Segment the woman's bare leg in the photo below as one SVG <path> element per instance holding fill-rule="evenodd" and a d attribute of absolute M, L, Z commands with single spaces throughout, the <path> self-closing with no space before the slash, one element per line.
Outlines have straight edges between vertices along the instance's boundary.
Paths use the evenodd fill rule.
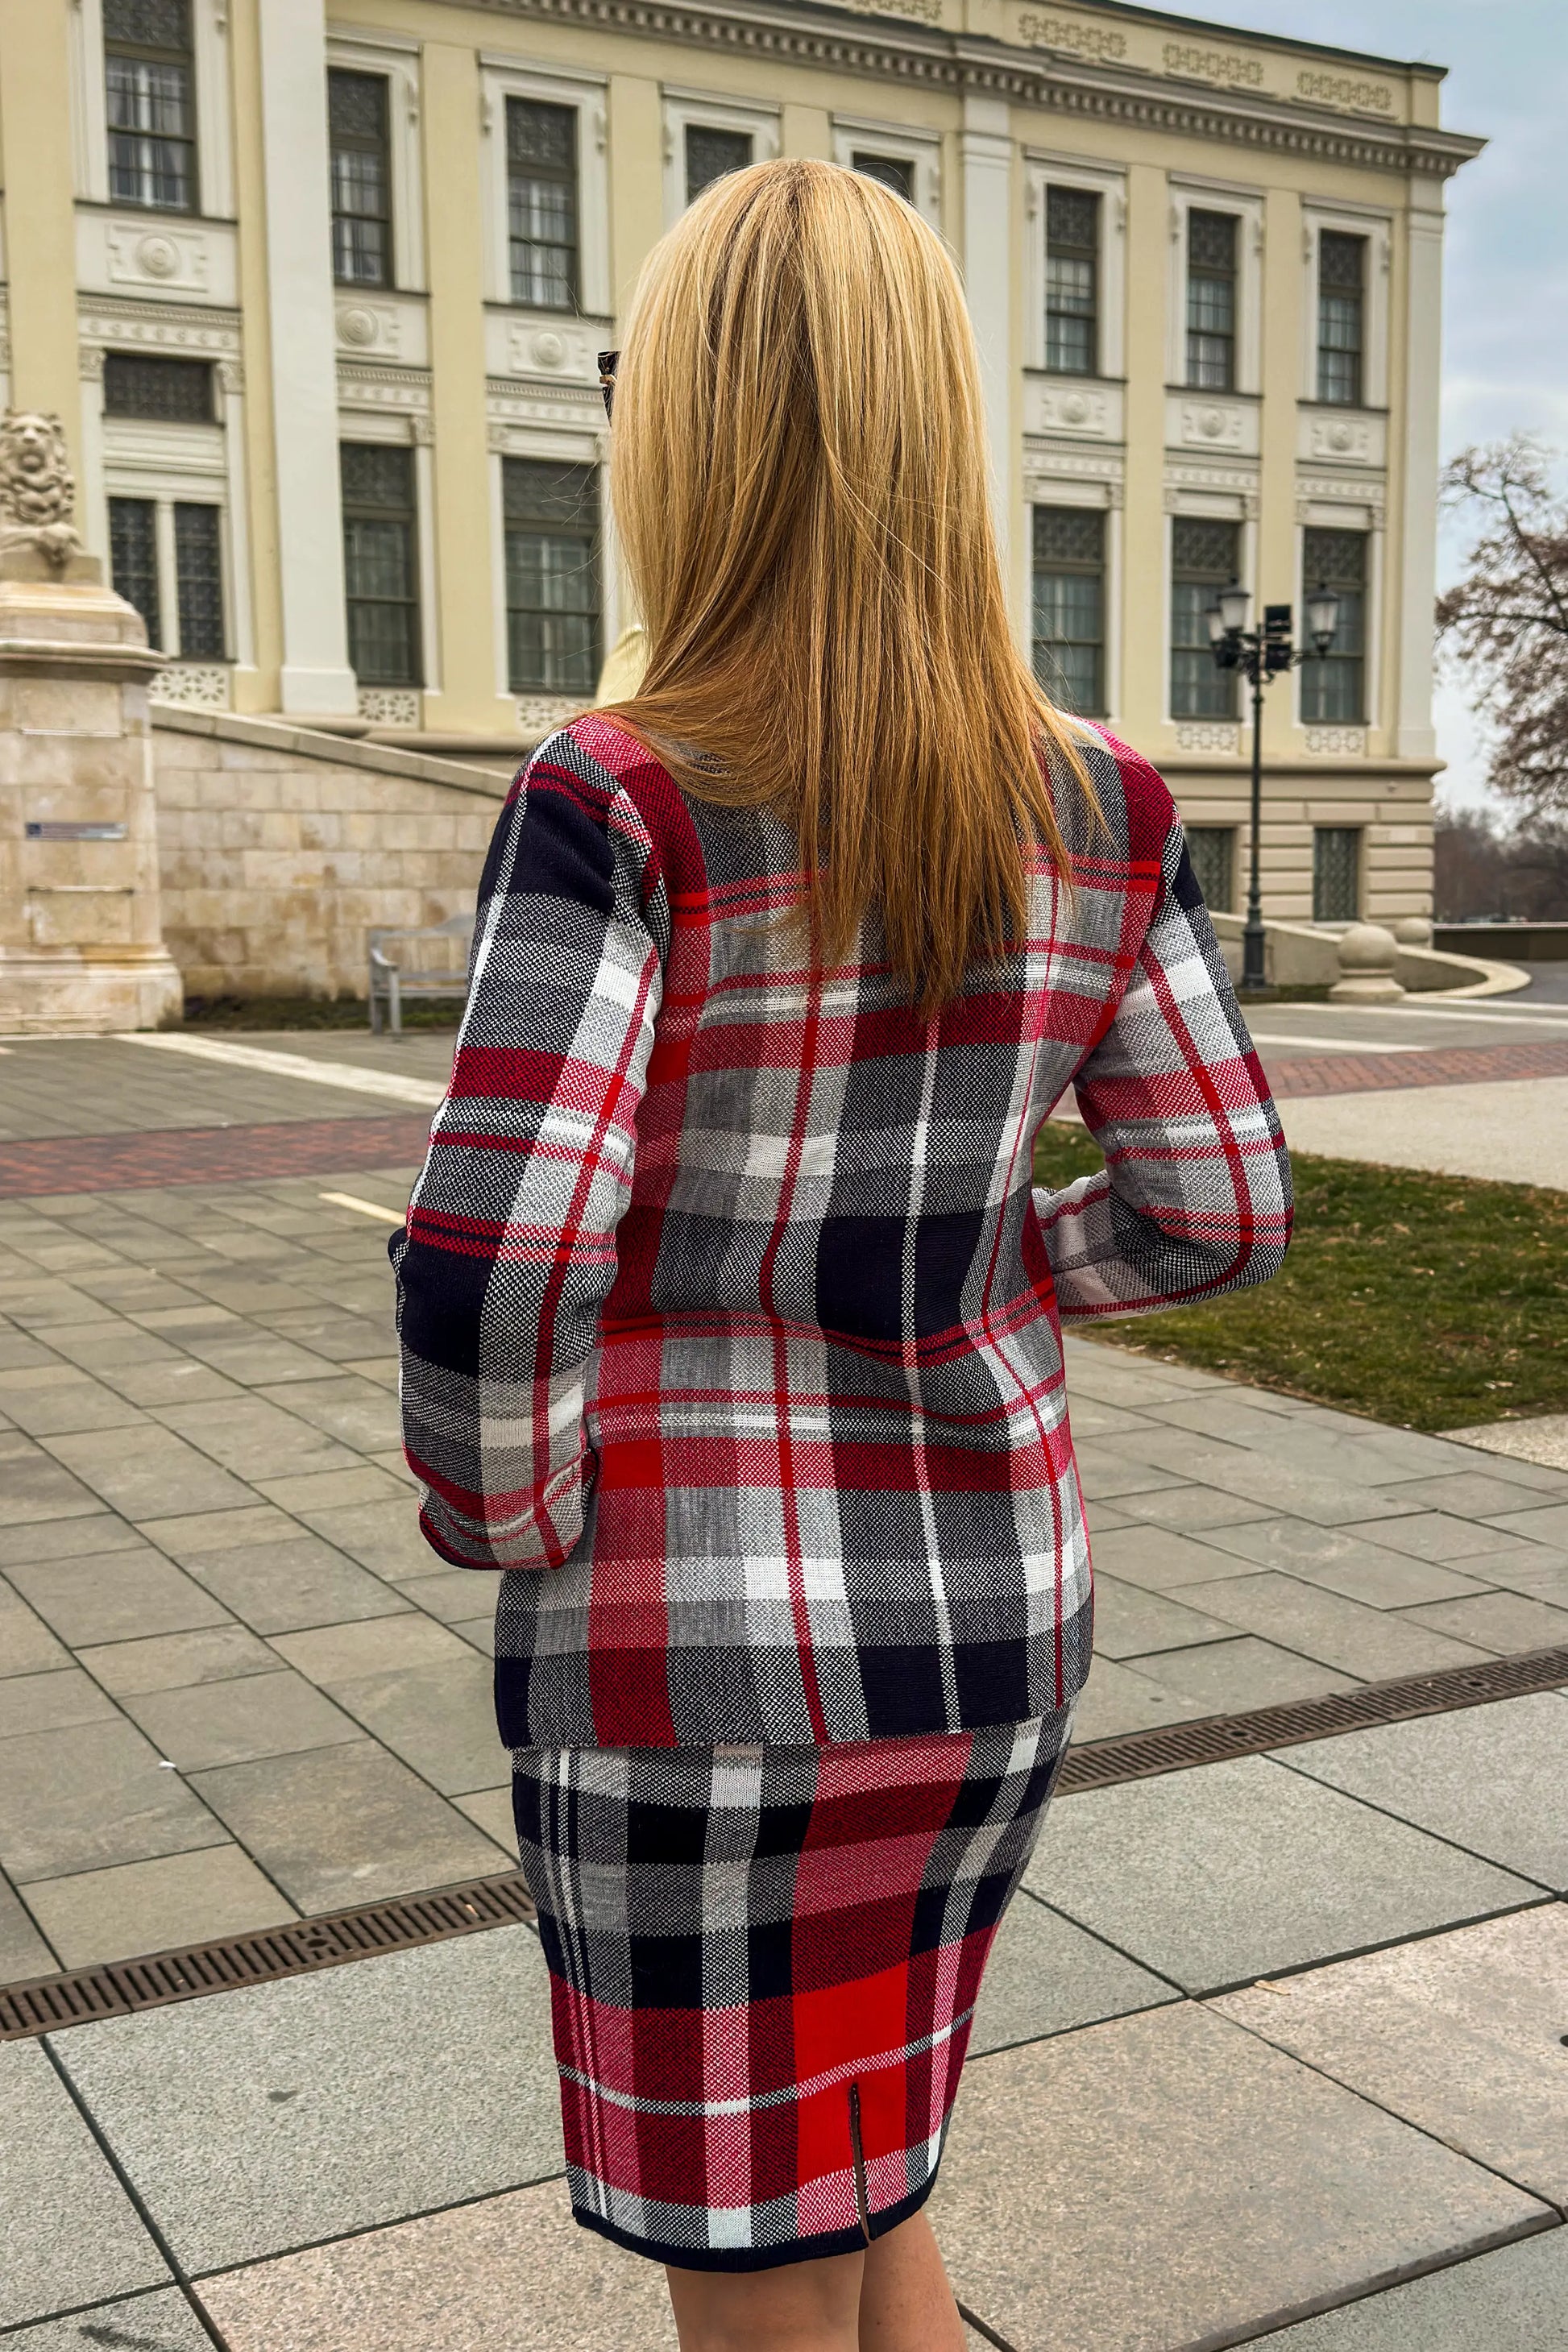
<path fill-rule="evenodd" d="M 964 2352 L 964 2332 L 927 2213 L 923 2209 L 870 2245 L 864 2258 L 858 2352 Z"/>
<path fill-rule="evenodd" d="M 666 2268 L 681 2352 L 858 2352 L 858 2317 L 866 2255 L 857 2252 L 750 2273 L 720 2273 Z"/>

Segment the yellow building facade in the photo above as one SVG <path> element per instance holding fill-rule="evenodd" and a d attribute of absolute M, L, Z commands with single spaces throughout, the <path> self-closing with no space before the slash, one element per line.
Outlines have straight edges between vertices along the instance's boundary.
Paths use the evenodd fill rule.
<path fill-rule="evenodd" d="M 1425 913 L 1430 907 L 1431 688 L 1443 184 L 1479 145 L 1439 126 L 1439 71 L 1227 31 L 1105 0 L 0 0 L 5 396 L 62 416 L 79 479 L 79 521 L 169 656 L 164 699 L 496 753 L 590 696 L 602 657 L 629 617 L 601 489 L 606 431 L 595 373 L 644 256 L 696 191 L 721 172 L 774 154 L 826 157 L 888 180 L 943 234 L 963 269 L 982 354 L 1000 533 L 1019 631 L 1048 683 L 1160 763 L 1184 807 L 1211 901 L 1238 907 L 1247 850 L 1248 735 L 1234 677 L 1215 669 L 1205 614 L 1233 577 L 1263 604 L 1291 604 L 1325 578 L 1342 599 L 1336 648 L 1271 688 L 1265 719 L 1264 902 L 1275 917 L 1326 920 Z"/>

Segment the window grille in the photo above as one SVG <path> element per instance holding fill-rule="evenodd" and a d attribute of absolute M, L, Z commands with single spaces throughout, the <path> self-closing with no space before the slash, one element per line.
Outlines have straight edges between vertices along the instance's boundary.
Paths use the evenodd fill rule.
<path fill-rule="evenodd" d="M 189 0 L 103 0 L 103 19 L 110 201 L 156 209 L 193 213 L 197 205 L 193 56 Z"/>
<path fill-rule="evenodd" d="M 600 630 L 597 476 L 595 467 L 509 457 L 503 460 L 503 503 L 510 688 L 513 690 L 592 696 L 597 677 Z"/>
<path fill-rule="evenodd" d="M 1207 908 L 1216 911 L 1234 911 L 1236 832 L 1234 827 L 1195 825 L 1185 828 L 1185 838 L 1192 869 Z"/>
<path fill-rule="evenodd" d="M 1219 589 L 1238 576 L 1241 527 L 1232 521 L 1177 516 L 1173 531 L 1171 706 L 1173 718 L 1235 718 L 1237 706 L 1236 672 L 1220 671 L 1214 662 L 1205 614 Z"/>
<path fill-rule="evenodd" d="M 1047 191 L 1046 366 L 1052 372 L 1093 374 L 1098 368 L 1098 282 L 1100 200 L 1096 194 L 1054 185 Z"/>
<path fill-rule="evenodd" d="M 1037 506 L 1033 514 L 1033 658 L 1036 676 L 1054 700 L 1079 715 L 1100 716 L 1106 712 L 1104 657 L 1105 518 L 1100 509 Z"/>
<path fill-rule="evenodd" d="M 686 199 L 689 205 L 711 183 L 731 173 L 749 167 L 753 160 L 753 141 L 749 132 L 690 123 L 686 125 L 684 138 Z"/>
<path fill-rule="evenodd" d="M 223 660 L 226 654 L 222 576 L 220 511 L 215 504 L 176 501 L 174 515 L 180 655 L 183 659 Z"/>
<path fill-rule="evenodd" d="M 1321 582 L 1335 590 L 1339 600 L 1335 637 L 1326 656 L 1305 658 L 1300 667 L 1300 710 L 1304 723 L 1365 721 L 1365 631 L 1368 536 L 1363 531 L 1308 528 L 1303 534 L 1302 599 Z"/>
<path fill-rule="evenodd" d="M 1194 209 L 1188 212 L 1187 383 L 1193 388 L 1231 390 L 1236 384 L 1237 215 Z"/>
<path fill-rule="evenodd" d="M 334 277 L 342 284 L 383 287 L 392 283 L 391 173 L 389 142 L 389 88 L 385 76 L 332 68 L 328 74 L 332 258 Z"/>
<path fill-rule="evenodd" d="M 1319 237 L 1318 368 L 1318 399 L 1328 404 L 1360 405 L 1363 396 L 1365 237 L 1325 231 Z"/>
<path fill-rule="evenodd" d="M 109 500 L 111 580 L 115 592 L 133 606 L 144 620 L 149 646 L 161 651 L 163 643 L 157 560 L 155 504 L 152 499 L 112 498 Z"/>
<path fill-rule="evenodd" d="M 210 362 L 142 353 L 111 352 L 105 354 L 103 385 L 104 414 L 110 416 L 189 423 L 212 423 L 215 415 L 212 368 Z"/>
<path fill-rule="evenodd" d="M 578 305 L 579 250 L 576 110 L 572 108 L 512 98 L 507 103 L 510 297 L 514 302 L 546 309 L 575 310 Z"/>
<path fill-rule="evenodd" d="M 413 450 L 397 445 L 343 444 L 340 449 L 350 663 L 360 684 L 416 686 L 421 683 L 416 551 L 416 523 Z"/>
<path fill-rule="evenodd" d="M 1321 922 L 1357 920 L 1360 906 L 1361 832 L 1359 828 L 1315 827 L 1313 836 L 1313 919 Z"/>
<path fill-rule="evenodd" d="M 910 159 L 858 151 L 851 154 L 851 166 L 855 172 L 878 181 L 911 205 L 914 201 L 914 164 Z"/>

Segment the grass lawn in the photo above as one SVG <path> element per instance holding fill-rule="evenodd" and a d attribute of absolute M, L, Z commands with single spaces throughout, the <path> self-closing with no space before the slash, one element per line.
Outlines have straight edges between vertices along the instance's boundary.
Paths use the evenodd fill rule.
<path fill-rule="evenodd" d="M 1568 1410 L 1568 1194 L 1292 1153 L 1296 1192 L 1295 1237 L 1281 1273 L 1268 1285 L 1157 1317 L 1106 1324 L 1103 1336 L 1116 1344 L 1415 1429 L 1434 1431 Z M 1103 1164 L 1097 1146 L 1076 1126 L 1049 1125 L 1037 1150 L 1037 1181 L 1059 1187 Z"/>
<path fill-rule="evenodd" d="M 184 1024 L 188 1028 L 254 1030 L 369 1030 L 368 1002 L 357 998 L 197 996 L 186 999 Z M 464 1006 L 457 998 L 414 998 L 404 1003 L 403 1018 L 405 1028 L 456 1029 Z"/>

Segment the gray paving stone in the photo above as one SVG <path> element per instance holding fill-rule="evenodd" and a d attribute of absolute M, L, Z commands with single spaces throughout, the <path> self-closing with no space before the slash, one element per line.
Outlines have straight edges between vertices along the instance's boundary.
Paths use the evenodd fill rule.
<path fill-rule="evenodd" d="M 160 1408 L 157 1420 L 243 1480 L 251 1481 L 354 1468 L 358 1456 L 325 1435 L 320 1429 L 261 1397 L 250 1393 L 237 1403 L 226 1399 Z"/>
<path fill-rule="evenodd" d="M 79 2028 L 54 2038 L 57 2051 L 179 2259 L 195 2272 L 214 2269 L 551 2176 L 563 2167 L 556 2074 L 551 2049 L 547 1978 L 536 1937 L 524 1928 L 502 1928 L 271 1985 Z"/>
<path fill-rule="evenodd" d="M 19 2041 L 0 2045 L 0 2207 L 6 2214 L 7 2256 L 0 2271 L 0 2325 L 13 2325 L 168 2281 L 170 2273 L 38 2042 Z"/>
<path fill-rule="evenodd" d="M 75 1969 L 251 1932 L 294 1919 L 295 1909 L 237 1845 L 228 1842 L 196 1851 L 34 1882 L 26 1889 L 26 1902 L 66 1968 Z"/>
<path fill-rule="evenodd" d="M 10 1421 L 32 1436 L 38 1436 L 138 1423 L 143 1419 L 134 1405 L 75 1366 L 60 1364 L 0 1373 L 0 1405 Z"/>
<path fill-rule="evenodd" d="M 315 1536 L 298 1529 L 289 1539 L 247 1545 L 205 1554 L 188 1552 L 184 1556 L 192 1575 L 257 1633 L 270 1635 L 405 1612 L 410 1604 L 396 1591 L 344 1558 Z"/>
<path fill-rule="evenodd" d="M 1093 1546 L 1096 1570 L 1151 1591 L 1175 1591 L 1187 1585 L 1207 1584 L 1219 1578 L 1247 1576 L 1255 1572 L 1254 1564 L 1213 1545 L 1163 1528 L 1141 1527 L 1110 1531 Z"/>
<path fill-rule="evenodd" d="M 1375 1681 L 1475 1663 L 1487 1653 L 1410 1621 L 1407 1616 L 1373 1608 L 1286 1574 L 1261 1570 L 1186 1589 L 1186 1600 L 1229 1622 L 1364 1681 Z"/>
<path fill-rule="evenodd" d="M 500 1852 L 400 1760 L 368 1740 L 220 1768 L 193 1775 L 192 1785 L 237 1841 L 302 1911 L 320 1913 L 515 1867 L 514 1856 Z"/>
<path fill-rule="evenodd" d="M 1236 1713 L 1355 1687 L 1352 1679 L 1315 1661 L 1261 1640 L 1232 1632 L 1221 1642 L 1175 1650 L 1138 1660 L 1139 1670 L 1196 1704 L 1205 1715 Z"/>
<path fill-rule="evenodd" d="M 1541 1491 L 1534 1486 L 1534 1478 L 1554 1478 L 1554 1474 L 1536 1471 L 1528 1486 L 1517 1474 L 1530 1465 L 1500 1464 L 1485 1471 L 1465 1471 L 1433 1478 L 1404 1483 L 1395 1490 L 1405 1502 L 1428 1509 L 1477 1519 L 1494 1520 L 1500 1514 L 1522 1513 L 1531 1517 L 1554 1508 L 1568 1513 L 1568 1506 L 1559 1501 L 1556 1488 L 1568 1486 L 1568 1482 L 1556 1480 L 1554 1487 Z"/>
<path fill-rule="evenodd" d="M 1222 2013 L 1551 2204 L 1568 2208 L 1568 2060 L 1560 2039 L 1568 2005 L 1568 1906 L 1551 1905 L 1290 1978 L 1275 1990 L 1253 1987 L 1214 2004 Z"/>
<path fill-rule="evenodd" d="M 1094 1343 L 1071 1335 L 1065 1343 L 1069 1398 L 1079 1394 L 1110 1404 L 1124 1404 L 1135 1412 L 1200 1391 L 1223 1391 L 1228 1385 L 1215 1377 L 1182 1366 L 1142 1359 L 1128 1349 Z"/>
<path fill-rule="evenodd" d="M 78 1517 L 99 1512 L 103 1507 L 100 1496 L 76 1478 L 40 1448 L 8 1433 L 0 1434 L 0 1523 L 15 1529 L 58 1518 Z"/>
<path fill-rule="evenodd" d="M 1091 1439 L 1075 1446 L 1075 1457 L 1081 1488 L 1087 1501 L 1115 1500 L 1140 1491 L 1163 1491 L 1179 1483 L 1170 1471 L 1128 1458 L 1113 1441 Z"/>
<path fill-rule="evenodd" d="M 266 1334 L 258 1327 L 242 1327 L 183 1339 L 186 1352 L 244 1386 L 256 1389 L 284 1382 L 320 1380 L 332 1369 L 321 1355 L 290 1340 Z"/>
<path fill-rule="evenodd" d="M 125 2347 L 125 2352 L 211 2352 L 211 2338 L 180 2290 L 170 2288 L 82 2310 L 68 2317 L 44 2321 L 20 2330 L 11 2340 L 16 2352 L 96 2352 L 96 2347 Z"/>
<path fill-rule="evenodd" d="M 443 1573 L 405 1580 L 407 1598 L 414 1605 L 458 1630 L 482 1612 L 493 1616 L 500 1580 L 497 1571 L 454 1569 Z M 1097 1638 L 1100 1622 L 1097 1613 Z"/>
<path fill-rule="evenodd" d="M 1508 1510 L 1488 1515 L 1486 1523 L 1503 1536 L 1568 1550 L 1568 1505 L 1550 1504 L 1543 1507 Z"/>
<path fill-rule="evenodd" d="M 1125 1660 L 1151 1653 L 1225 1637 L 1233 1630 L 1221 1620 L 1205 1615 L 1159 1593 L 1100 1573 L 1095 1582 L 1095 1646 L 1098 1653 L 1113 1659 Z M 423 1588 L 418 1596 L 421 1605 L 428 1605 Z"/>
<path fill-rule="evenodd" d="M 400 1470 L 396 1475 L 373 1464 L 358 1461 L 354 1467 L 318 1472 L 307 1471 L 296 1476 L 261 1476 L 257 1479 L 257 1489 L 278 1506 L 303 1517 L 316 1510 L 403 1499 L 410 1509 L 415 1505 L 412 1480 Z"/>
<path fill-rule="evenodd" d="M 337 1696 L 354 1719 L 438 1790 L 447 1796 L 494 1787 L 510 1777 L 510 1759 L 496 1732 L 492 1669 L 489 1662 L 465 1644 L 459 1655 L 333 1685 Z"/>
<path fill-rule="evenodd" d="M 1131 1960 L 1020 1889 L 1005 1916 L 984 1971 L 969 2047 L 970 2058 L 1181 1998 L 1176 1988 Z"/>
<path fill-rule="evenodd" d="M 228 1612 L 199 1584 L 152 1548 L 141 1545 L 98 1555 L 52 1559 L 35 1565 L 16 1563 L 9 1570 L 10 1579 L 29 1604 L 66 1643 L 75 1648 L 167 1633 L 184 1632 L 229 1622 Z"/>
<path fill-rule="evenodd" d="M 282 1669 L 226 1683 L 209 1682 L 127 1697 L 124 1709 L 164 1754 L 184 1771 L 339 1744 L 359 1738 L 359 1727 L 322 1693 L 297 1674 Z"/>
<path fill-rule="evenodd" d="M 403 1494 L 394 1501 L 326 1508 L 309 1507 L 300 1512 L 305 1523 L 340 1551 L 390 1581 L 443 1572 L 450 1566 L 424 1541 L 419 1530 L 413 1495 Z"/>
<path fill-rule="evenodd" d="M 79 1724 L 115 1719 L 118 1712 L 112 1702 L 88 1675 L 69 1665 L 41 1673 L 7 1678 L 0 1707 L 0 1740 L 26 1733 L 65 1729 Z"/>
<path fill-rule="evenodd" d="M 376 1383 L 351 1375 L 318 1381 L 291 1383 L 275 1391 L 261 1392 L 346 1446 L 366 1453 L 401 1446 L 400 1417 L 395 1399 Z"/>
<path fill-rule="evenodd" d="M 1266 1759 L 1250 1757 L 1063 1799 L 1026 1877 L 1031 1891 L 1148 1967 L 1194 1991 L 1227 1987 L 1272 1971 L 1336 1956 L 1537 1900 L 1540 1888 Z"/>
<path fill-rule="evenodd" d="M 247 1393 L 243 1388 L 209 1367 L 188 1358 L 172 1357 L 166 1360 L 98 1368 L 104 1382 L 134 1405 L 147 1410 L 169 1403 L 185 1403 L 222 1397 L 234 1398 Z"/>
<path fill-rule="evenodd" d="M 1297 2325 L 1268 2338 L 1268 2352 L 1568 2352 L 1568 2231 L 1559 2227 L 1432 2273 Z"/>
<path fill-rule="evenodd" d="M 332 1690 L 375 1676 L 436 1664 L 471 1664 L 467 1648 L 450 1631 L 419 1612 L 405 1609 L 401 1613 L 276 1636 L 271 1646 L 313 1683 Z"/>
<path fill-rule="evenodd" d="M 61 1435 L 48 1441 L 48 1451 L 87 1486 L 131 1520 L 165 1516 L 172 1503 L 186 1510 L 217 1510 L 249 1504 L 255 1499 L 249 1488 L 172 1433 L 144 1424 L 136 1428 Z"/>
<path fill-rule="evenodd" d="M 1008 2343 L 1033 2352 L 1135 2352 L 1229 2344 L 1382 2279 L 1451 2259 L 1541 2224 L 1541 2203 L 1212 2013 L 1186 2003 L 1124 2018 L 980 2061 L 966 2074 L 931 2213 L 959 2297 Z"/>
<path fill-rule="evenodd" d="M 5 1879 L 0 1876 L 0 1983 L 15 1983 L 55 1972 L 61 1963 L 39 1933 L 36 1923 L 20 1898 Z"/>
<path fill-rule="evenodd" d="M 70 1664 L 69 1654 L 43 1622 L 11 1586 L 0 1579 L 0 1676 L 27 1675 Z"/>
<path fill-rule="evenodd" d="M 1473 1573 L 1471 1563 L 1476 1556 L 1497 1549 L 1496 1531 L 1488 1526 L 1436 1510 L 1372 1524 L 1365 1529 L 1352 1526 L 1338 1531 L 1350 1539 L 1364 1537 L 1381 1548 L 1435 1563 L 1456 1562 L 1466 1575 Z"/>
<path fill-rule="evenodd" d="M 9 1574 L 18 1564 L 35 1565 L 47 1560 L 79 1557 L 112 1550 L 144 1548 L 140 1532 L 100 1505 L 91 1514 L 26 1525 L 0 1527 L 0 1567 Z"/>
<path fill-rule="evenodd" d="M 1547 1692 L 1300 1745 L 1279 1751 L 1278 1764 L 1332 1786 L 1547 1887 L 1568 1893 L 1568 1694 Z"/>
<path fill-rule="evenodd" d="M 1290 1423 L 1284 1422 L 1279 1445 L 1267 1455 L 1239 1445 L 1208 1442 L 1174 1429 L 1129 1433 L 1116 1442 L 1118 1454 L 1127 1461 L 1165 1470 L 1173 1479 L 1200 1483 L 1330 1527 L 1399 1515 L 1414 1505 L 1354 1481 L 1335 1466 L 1300 1468 L 1289 1458 Z"/>
<path fill-rule="evenodd" d="M 1295 1578 L 1376 1608 L 1391 1609 L 1468 1595 L 1485 1589 L 1469 1572 L 1407 1555 L 1393 1544 L 1381 1541 L 1383 1527 L 1393 1536 L 1407 1522 L 1375 1523 L 1373 1537 L 1343 1528 L 1326 1528 L 1296 1518 L 1270 1518 L 1214 1531 L 1215 1547 L 1265 1569 L 1285 1570 Z"/>
<path fill-rule="evenodd" d="M 1404 1616 L 1499 1654 L 1568 1646 L 1568 1608 L 1552 1607 L 1544 1599 L 1500 1591 L 1405 1611 Z"/>
<path fill-rule="evenodd" d="M 208 1682 L 227 1682 L 247 1675 L 276 1673 L 279 1662 L 275 1652 L 239 1624 L 225 1624 L 212 1629 L 86 1647 L 79 1652 L 81 1664 L 107 1691 L 117 1696 L 178 1688 Z"/>
<path fill-rule="evenodd" d="M 248 1507 L 230 1511 L 186 1514 L 142 1522 L 140 1532 L 183 1565 L 190 1558 L 255 1544 L 293 1539 L 300 1533 L 298 1522 L 274 1506 L 254 1498 Z"/>
<path fill-rule="evenodd" d="M 24 1734 L 5 1742 L 5 1770 L 0 1776 L 0 1864 L 17 1885 L 70 1872 L 190 1850 L 220 1842 L 222 1831 L 177 1771 L 161 1768 L 157 1752 L 130 1721 L 119 1718 L 61 1730 Z"/>
<path fill-rule="evenodd" d="M 492 1659 L 495 1654 L 495 1619 L 493 1613 L 482 1618 L 455 1624 L 451 1628 L 473 1647 Z"/>
<path fill-rule="evenodd" d="M 1549 1546 L 1504 1538 L 1499 1549 L 1468 1559 L 1466 1570 L 1489 1586 L 1533 1595 L 1559 1606 L 1568 1606 L 1568 1553 Z"/>
<path fill-rule="evenodd" d="M 1078 1745 L 1201 1716 L 1203 1708 L 1145 1674 L 1100 1654 L 1095 1657 L 1074 1717 L 1073 1739 Z"/>
<path fill-rule="evenodd" d="M 1194 1533 L 1270 1516 L 1270 1506 L 1200 1485 L 1164 1487 L 1119 1497 L 1118 1509 L 1130 1519 L 1180 1532 Z"/>

